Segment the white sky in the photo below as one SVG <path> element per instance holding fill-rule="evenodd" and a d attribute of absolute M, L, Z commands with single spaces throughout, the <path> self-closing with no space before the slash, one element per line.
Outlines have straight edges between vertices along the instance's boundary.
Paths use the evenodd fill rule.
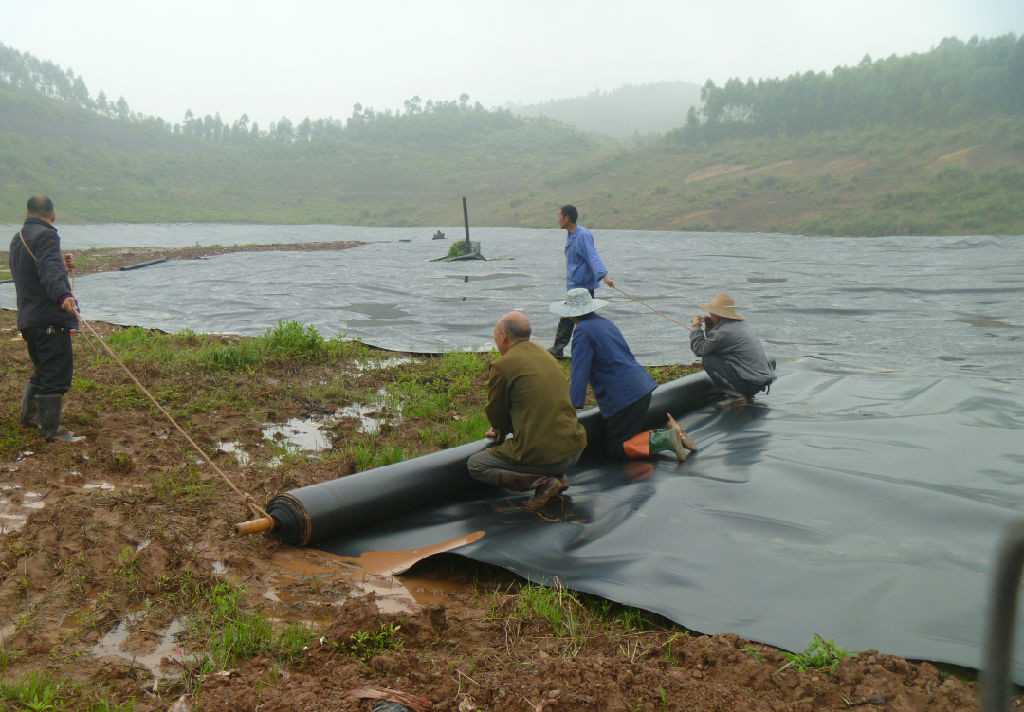
<path fill-rule="evenodd" d="M 111 100 L 123 95 L 133 110 L 178 122 L 189 107 L 197 115 L 218 113 L 229 123 L 245 112 L 264 126 L 284 115 L 291 119 L 350 116 L 354 103 L 398 110 L 409 97 L 453 101 L 463 92 L 488 107 L 571 97 L 632 83 L 679 80 L 702 84 L 707 79 L 778 77 L 809 70 L 822 71 L 859 62 L 866 53 L 875 59 L 929 50 L 947 36 L 988 38 L 1009 33 L 1024 35 L 1024 0 L 501 0 L 308 0 L 292 3 L 255 0 L 0 0 L 0 43 L 70 69 L 83 77 L 93 97 L 102 89 Z"/>

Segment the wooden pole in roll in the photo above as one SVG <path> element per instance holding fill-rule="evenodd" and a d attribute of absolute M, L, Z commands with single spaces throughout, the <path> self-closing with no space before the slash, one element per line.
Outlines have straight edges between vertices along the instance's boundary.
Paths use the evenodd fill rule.
<path fill-rule="evenodd" d="M 240 536 L 244 536 L 264 532 L 274 531 L 278 524 L 277 520 L 270 516 L 260 518 L 239 523 L 235 525 L 235 533 Z"/>
<path fill-rule="evenodd" d="M 465 223 L 466 245 L 466 251 L 467 255 L 471 250 L 470 245 L 470 236 L 468 220 L 468 213 L 467 200 L 466 196 L 463 196 L 464 218 Z"/>

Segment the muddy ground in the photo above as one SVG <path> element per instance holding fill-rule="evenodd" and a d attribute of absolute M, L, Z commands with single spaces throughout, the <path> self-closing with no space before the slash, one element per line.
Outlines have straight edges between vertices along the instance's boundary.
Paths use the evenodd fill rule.
<path fill-rule="evenodd" d="M 0 677 L 5 688 L 0 709 L 269 710 L 370 710 L 374 701 L 345 695 L 355 687 L 387 688 L 424 698 L 436 710 L 534 711 L 631 710 L 805 711 L 820 710 L 977 710 L 977 686 L 970 671 L 943 669 L 870 650 L 842 659 L 830 670 L 798 670 L 776 649 L 730 635 L 704 635 L 631 610 L 602 614 L 592 598 L 565 596 L 560 605 L 584 623 L 571 629 L 523 609 L 522 581 L 505 572 L 446 554 L 425 561 L 401 578 L 371 576 L 348 561 L 316 551 L 286 548 L 265 535 L 236 538 L 231 525 L 252 515 L 238 498 L 138 393 L 114 363 L 97 355 L 91 335 L 76 336 L 76 387 L 67 398 L 65 424 L 88 440 L 75 446 L 51 444 L 16 422 L 21 392 L 31 367 L 11 311 L 0 311 Z M 279 491 L 348 474 L 360 461 L 342 446 L 356 437 L 357 421 L 337 421 L 327 430 L 335 445 L 332 457 L 290 456 L 263 435 L 262 425 L 342 407 L 347 402 L 317 403 L 303 384 L 335 380 L 354 393 L 381 387 L 411 365 L 372 369 L 350 368 L 352 357 L 340 355 L 325 361 L 277 363 L 231 373 L 179 372 L 139 361 L 138 375 L 238 487 L 264 502 Z M 241 610 L 279 629 L 298 622 L 313 629 L 289 655 L 271 647 L 239 655 L 223 668 L 200 664 L 225 628 L 211 602 L 225 583 L 245 592 Z M 54 707 L 31 707 L 9 691 L 40 675 L 62 687 Z M 413 420 L 389 425 L 371 440 L 378 448 L 409 442 L 431 424 Z M 247 465 L 217 447 L 224 442 L 238 443 L 250 459 Z M 476 375 L 481 397 L 459 405 L 467 410 L 482 406 L 483 375 Z M 94 325 L 105 336 L 121 327 Z M 356 641 L 386 642 L 377 648 Z"/>

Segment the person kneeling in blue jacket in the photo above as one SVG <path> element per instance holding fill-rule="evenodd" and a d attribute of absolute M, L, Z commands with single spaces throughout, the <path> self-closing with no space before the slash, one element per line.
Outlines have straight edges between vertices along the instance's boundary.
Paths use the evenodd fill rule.
<path fill-rule="evenodd" d="M 665 450 L 671 450 L 679 461 L 686 461 L 686 449 L 697 450 L 695 443 L 670 417 L 666 429 L 641 430 L 656 383 L 633 355 L 621 332 L 612 321 L 596 314 L 596 310 L 607 304 L 606 300 L 594 299 L 587 288 L 570 289 L 563 301 L 552 303 L 548 310 L 561 317 L 571 319 L 575 326 L 572 338 L 572 355 L 570 385 L 570 396 L 573 406 L 578 409 L 584 406 L 588 382 L 592 387 L 602 416 L 605 420 L 605 449 L 608 455 L 617 459 L 636 459 L 647 458 Z"/>

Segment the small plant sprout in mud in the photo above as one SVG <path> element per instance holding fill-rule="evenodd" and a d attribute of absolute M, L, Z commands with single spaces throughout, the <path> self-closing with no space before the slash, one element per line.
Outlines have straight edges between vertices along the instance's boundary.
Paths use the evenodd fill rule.
<path fill-rule="evenodd" d="M 340 643 L 330 643 L 334 648 L 342 653 L 356 658 L 365 663 L 379 654 L 401 650 L 403 646 L 402 641 L 395 636 L 401 627 L 392 623 L 385 623 L 381 622 L 377 631 L 372 632 L 364 631 L 358 631 L 350 635 L 349 641 Z"/>
<path fill-rule="evenodd" d="M 828 670 L 830 676 L 834 674 L 840 660 L 852 656 L 852 652 L 839 647 L 831 640 L 825 641 L 820 634 L 815 633 L 812 639 L 802 653 L 782 653 L 788 661 L 779 671 L 791 667 L 801 672 L 809 670 Z"/>

